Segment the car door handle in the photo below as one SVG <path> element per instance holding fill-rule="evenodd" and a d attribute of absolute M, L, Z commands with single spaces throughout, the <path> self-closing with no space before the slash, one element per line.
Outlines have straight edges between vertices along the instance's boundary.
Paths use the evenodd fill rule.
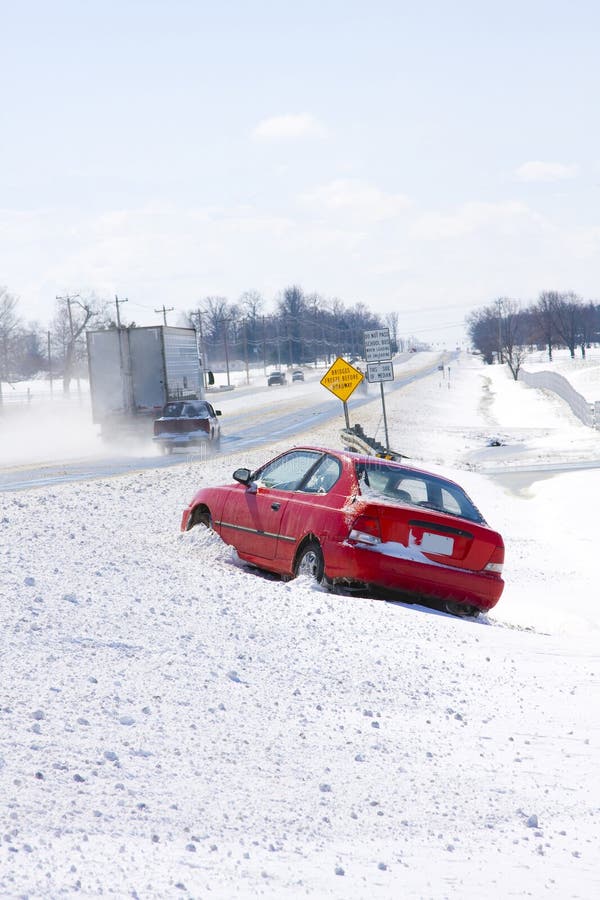
<path fill-rule="evenodd" d="M 273 502 L 271 505 L 271 509 L 275 511 L 279 510 L 280 508 L 280 503 L 278 502 Z"/>

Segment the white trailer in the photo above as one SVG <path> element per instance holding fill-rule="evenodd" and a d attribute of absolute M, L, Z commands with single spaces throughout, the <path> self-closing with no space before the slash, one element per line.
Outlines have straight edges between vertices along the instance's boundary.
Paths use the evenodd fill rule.
<path fill-rule="evenodd" d="M 118 437 L 129 432 L 152 434 L 152 423 L 167 402 L 173 400 L 203 398 L 203 378 L 195 329 L 164 326 L 150 326 L 88 331 L 86 335 L 93 422 L 101 425 L 102 437 Z"/>

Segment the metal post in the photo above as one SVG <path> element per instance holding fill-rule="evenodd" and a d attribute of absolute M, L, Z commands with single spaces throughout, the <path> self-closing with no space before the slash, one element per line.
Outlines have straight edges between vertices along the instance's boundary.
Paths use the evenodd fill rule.
<path fill-rule="evenodd" d="M 345 420 L 346 428 L 349 429 L 350 427 L 349 415 L 347 401 L 343 401 L 343 405 Z"/>
<path fill-rule="evenodd" d="M 387 420 L 385 403 L 383 382 L 380 382 L 380 386 L 381 398 L 383 414 L 385 437 L 385 442 L 386 450 L 390 451 L 389 450 L 389 441 Z"/>

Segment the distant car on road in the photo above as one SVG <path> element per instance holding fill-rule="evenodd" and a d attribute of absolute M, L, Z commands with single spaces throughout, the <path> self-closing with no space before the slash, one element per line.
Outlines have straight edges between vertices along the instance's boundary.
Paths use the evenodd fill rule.
<path fill-rule="evenodd" d="M 268 386 L 277 385 L 284 385 L 286 382 L 286 376 L 284 372 L 278 370 L 270 373 L 268 377 Z"/>
<path fill-rule="evenodd" d="M 164 406 L 161 416 L 154 421 L 154 441 L 160 445 L 165 453 L 171 453 L 175 449 L 184 448 L 209 442 L 214 446 L 219 446 L 221 430 L 218 418 L 221 414 L 221 410 L 215 410 L 208 401 L 187 400 L 185 401 L 171 401 Z"/>
<path fill-rule="evenodd" d="M 296 369 L 292 371 L 292 382 L 303 382 L 304 380 L 304 375 L 303 371 L 299 369 Z"/>
<path fill-rule="evenodd" d="M 491 529 L 460 485 L 436 475 L 384 459 L 317 447 L 299 447 L 284 453 L 252 472 L 248 467 L 235 470 L 232 484 L 201 488 L 184 511 L 180 528 L 185 531 L 196 525 L 210 527 L 237 550 L 238 556 L 256 566 L 286 577 L 302 574 L 346 590 L 382 589 L 394 599 L 425 601 L 454 614 L 474 616 L 495 606 L 503 591 L 504 544 L 501 535 Z"/>

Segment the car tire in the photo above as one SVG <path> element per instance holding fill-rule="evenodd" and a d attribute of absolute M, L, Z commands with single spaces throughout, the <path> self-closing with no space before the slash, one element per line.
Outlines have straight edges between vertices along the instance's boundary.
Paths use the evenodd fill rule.
<path fill-rule="evenodd" d="M 212 531 L 212 518 L 209 510 L 205 507 L 195 509 L 189 521 L 188 530 L 190 530 L 196 526 L 202 526 Z"/>
<path fill-rule="evenodd" d="M 305 575 L 314 580 L 320 584 L 324 582 L 324 560 L 321 548 L 317 541 L 311 540 L 304 545 L 298 554 L 294 570 L 296 577 Z"/>
<path fill-rule="evenodd" d="M 476 607 L 465 604 L 455 603 L 457 602 L 447 601 L 444 605 L 444 611 L 451 615 L 460 618 L 477 618 L 481 611 Z"/>

